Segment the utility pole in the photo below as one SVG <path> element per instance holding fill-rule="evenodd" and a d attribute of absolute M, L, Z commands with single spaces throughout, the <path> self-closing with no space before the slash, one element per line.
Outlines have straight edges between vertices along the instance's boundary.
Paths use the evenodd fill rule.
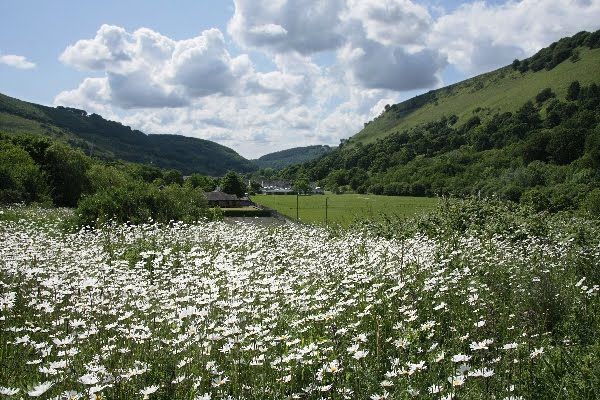
<path fill-rule="evenodd" d="M 296 205 L 297 205 L 296 216 L 297 222 L 299 219 L 299 195 L 297 191 L 296 196 L 297 200 Z"/>
<path fill-rule="evenodd" d="M 327 227 L 328 221 L 328 197 L 326 197 L 325 206 L 325 221 Z"/>

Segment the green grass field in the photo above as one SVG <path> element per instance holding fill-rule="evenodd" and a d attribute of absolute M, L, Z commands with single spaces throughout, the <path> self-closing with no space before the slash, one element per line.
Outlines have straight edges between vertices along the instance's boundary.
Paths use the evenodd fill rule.
<path fill-rule="evenodd" d="M 298 212 L 297 208 L 297 197 L 293 195 L 255 195 L 250 199 L 258 204 L 275 209 L 280 213 L 295 220 L 297 216 L 300 222 L 315 224 L 325 224 L 327 215 L 327 223 L 347 226 L 357 219 L 368 218 L 378 218 L 384 215 L 395 215 L 403 217 L 409 217 L 430 209 L 437 204 L 439 200 L 435 198 L 409 197 L 351 194 L 335 195 L 324 195 L 298 196 Z"/>

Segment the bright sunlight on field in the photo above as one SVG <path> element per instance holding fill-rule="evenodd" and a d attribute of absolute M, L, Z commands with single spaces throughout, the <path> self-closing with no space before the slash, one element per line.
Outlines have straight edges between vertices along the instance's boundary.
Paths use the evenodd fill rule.
<path fill-rule="evenodd" d="M 65 234 L 54 211 L 38 211 L 40 218 L 20 218 L 17 209 L 0 216 L 0 335 L 0 395 L 7 398 L 98 399 L 393 399 L 423 398 L 444 399 L 551 399 L 596 398 L 600 395 L 598 269 L 600 255 L 598 223 L 579 219 L 527 215 L 492 204 L 450 205 L 411 224 L 373 223 L 345 231 L 298 225 L 264 227 L 235 223 L 120 225 Z M 53 217 L 40 229 L 44 213 Z"/>
<path fill-rule="evenodd" d="M 254 202 L 274 209 L 289 218 L 295 220 L 297 216 L 300 221 L 306 223 L 322 224 L 326 223 L 347 226 L 359 219 L 369 219 L 378 218 L 383 214 L 390 216 L 410 217 L 431 209 L 439 202 L 437 198 L 399 196 L 387 196 L 367 194 L 345 194 L 341 195 L 320 195 L 302 196 L 288 195 L 261 195 L 251 196 Z"/>

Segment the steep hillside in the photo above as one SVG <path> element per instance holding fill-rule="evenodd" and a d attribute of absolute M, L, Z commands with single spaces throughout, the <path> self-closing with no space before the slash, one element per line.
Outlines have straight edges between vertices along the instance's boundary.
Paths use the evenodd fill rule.
<path fill-rule="evenodd" d="M 401 103 L 389 106 L 376 119 L 365 124 L 364 128 L 350 139 L 351 143 L 369 143 L 395 132 L 414 127 L 420 124 L 437 120 L 445 116 L 457 115 L 458 119 L 457 124 L 462 125 L 475 114 L 485 117 L 500 112 L 515 112 L 523 103 L 533 98 L 546 87 L 551 87 L 560 99 L 564 97 L 571 81 L 578 80 L 582 86 L 600 81 L 600 49 L 597 42 L 600 31 L 589 35 L 587 43 L 582 33 L 555 43 L 528 59 L 438 90 L 434 90 Z M 561 52 L 561 47 L 567 47 Z M 562 58 L 563 62 L 556 62 Z"/>
<path fill-rule="evenodd" d="M 331 151 L 332 147 L 325 145 L 315 145 L 313 146 L 299 147 L 276 152 L 264 155 L 258 159 L 252 161 L 258 168 L 270 168 L 277 169 L 284 168 L 291 165 L 304 163 L 315 159 Z"/>
<path fill-rule="evenodd" d="M 106 159 L 120 159 L 139 163 L 152 164 L 165 168 L 178 169 L 185 174 L 198 173 L 215 176 L 223 175 L 228 169 L 247 173 L 255 168 L 250 162 L 231 149 L 211 141 L 177 135 L 148 135 L 117 122 L 107 120 L 96 114 L 88 114 L 84 110 L 62 107 L 52 108 L 22 101 L 0 94 L 0 132 L 11 133 L 30 133 L 48 136 L 65 142 L 73 146 L 84 150 L 86 154 Z"/>

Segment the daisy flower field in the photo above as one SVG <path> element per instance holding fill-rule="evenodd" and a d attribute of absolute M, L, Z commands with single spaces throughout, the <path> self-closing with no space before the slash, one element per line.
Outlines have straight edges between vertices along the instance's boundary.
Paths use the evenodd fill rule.
<path fill-rule="evenodd" d="M 600 397 L 600 269 L 600 223 L 576 216 L 529 215 L 498 204 L 456 203 L 414 220 L 389 220 L 339 229 L 299 225 L 266 226 L 224 222 L 116 225 L 95 229 L 64 230 L 68 213 L 59 210 L 3 209 L 0 222 L 0 399 L 267 399 L 587 399 Z"/>

